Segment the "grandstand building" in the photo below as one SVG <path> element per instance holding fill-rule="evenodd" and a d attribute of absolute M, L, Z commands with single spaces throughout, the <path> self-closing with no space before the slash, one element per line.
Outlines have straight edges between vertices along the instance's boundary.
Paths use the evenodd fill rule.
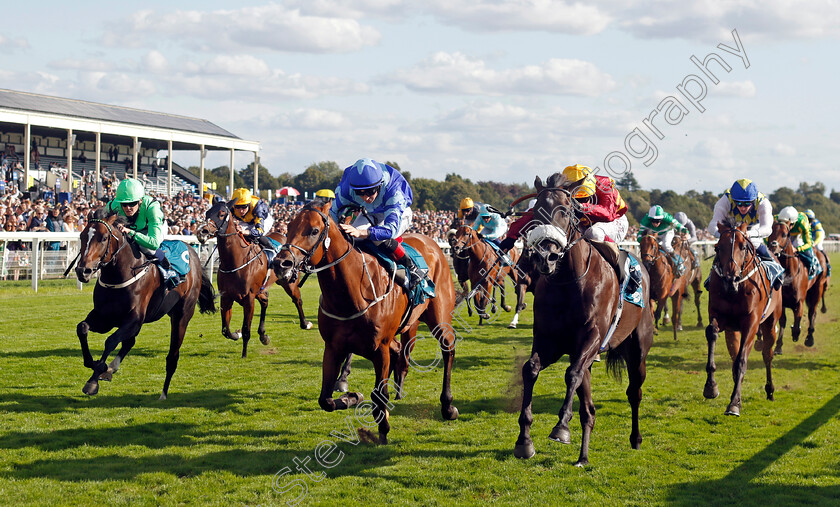
<path fill-rule="evenodd" d="M 96 182 L 101 181 L 99 172 L 102 167 L 119 177 L 142 175 L 151 190 L 170 195 L 184 186 L 195 185 L 199 192 L 204 188 L 205 157 L 208 151 L 229 151 L 231 171 L 228 198 L 233 189 L 236 151 L 253 153 L 254 191 L 258 191 L 259 142 L 244 140 L 207 120 L 85 101 L 0 89 L 0 149 L 4 150 L 7 158 L 16 159 L 23 165 L 23 181 L 27 189 L 35 179 L 52 186 L 45 171 L 37 171 L 36 159 L 44 170 L 53 162 L 66 168 L 67 173 L 57 183 L 70 192 L 84 171 L 96 173 Z M 173 150 L 197 152 L 200 159 L 200 173 L 198 177 L 171 161 Z M 162 159 L 164 164 L 158 171 L 156 167 Z"/>

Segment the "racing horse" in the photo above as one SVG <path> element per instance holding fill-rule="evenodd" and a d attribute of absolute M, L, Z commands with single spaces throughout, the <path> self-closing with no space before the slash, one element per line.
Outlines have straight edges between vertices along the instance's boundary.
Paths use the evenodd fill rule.
<path fill-rule="evenodd" d="M 76 328 L 81 347 L 84 365 L 93 370 L 93 374 L 82 389 L 85 394 L 94 395 L 98 393 L 100 380 L 110 380 L 130 351 L 143 324 L 156 321 L 169 314 L 171 326 L 170 346 L 166 361 L 166 375 L 160 400 L 166 399 L 171 379 L 177 367 L 180 349 L 197 302 L 201 313 L 212 313 L 216 311 L 214 290 L 208 277 L 203 274 L 198 256 L 194 250 L 188 247 L 190 270 L 181 284 L 169 291 L 163 287 L 161 274 L 155 265 L 146 260 L 135 244 L 120 232 L 117 225 L 128 225 L 124 217 L 103 207 L 90 213 L 88 224 L 81 233 L 81 247 L 79 260 L 75 273 L 80 282 L 87 283 L 96 271 L 100 272 L 93 294 L 94 307 Z M 117 330 L 106 339 L 102 356 L 97 362 L 93 360 L 88 344 L 88 332 L 107 333 L 116 326 Z M 122 347 L 110 364 L 106 363 L 108 356 L 121 343 Z"/>
<path fill-rule="evenodd" d="M 678 331 L 682 329 L 681 321 L 682 307 L 682 300 L 687 294 L 689 276 L 694 276 L 694 271 L 687 265 L 681 277 L 677 275 L 668 254 L 660 247 L 657 235 L 649 231 L 640 240 L 639 248 L 642 261 L 649 274 L 651 283 L 650 292 L 652 310 L 655 302 L 654 323 L 657 328 L 663 308 L 667 308 L 667 300 L 671 298 L 672 308 L 672 314 L 671 323 L 673 327 L 674 340 L 676 340 Z M 682 260 L 683 264 L 690 263 L 690 258 L 683 256 Z M 696 302 L 699 311 L 699 297 Z"/>
<path fill-rule="evenodd" d="M 781 316 L 783 309 L 780 291 L 772 289 L 772 282 L 766 274 L 766 267 L 760 262 L 755 248 L 747 235 L 747 223 L 742 223 L 736 226 L 732 220 L 718 223 L 719 241 L 715 247 L 716 253 L 709 285 L 709 323 L 705 331 L 708 346 L 707 377 L 703 393 L 706 399 L 716 398 L 719 393 L 714 376 L 716 366 L 714 357 L 716 341 L 720 330 L 724 330 L 727 348 L 732 361 L 733 391 L 725 414 L 739 416 L 742 402 L 741 395 L 748 357 L 760 328 L 763 339 L 762 352 L 766 373 L 765 391 L 768 400 L 773 400 L 775 389 L 772 378 L 773 347 L 776 337 L 775 327 Z"/>
<path fill-rule="evenodd" d="M 555 173 L 544 184 L 538 176 L 534 183 L 538 194 L 534 217 L 545 217 L 542 224 L 532 228 L 528 235 L 528 244 L 535 250 L 532 256 L 540 273 L 534 292 L 534 320 L 532 353 L 522 367 L 523 389 L 522 407 L 519 419 L 520 432 L 513 453 L 518 458 L 529 458 L 536 454 L 529 430 L 533 421 L 531 406 L 534 386 L 541 371 L 568 354 L 571 360 L 565 374 L 566 395 L 559 413 L 559 420 L 549 435 L 549 439 L 568 444 L 572 442 L 569 428 L 575 392 L 579 397 L 582 434 L 580 453 L 576 466 L 589 464 L 589 443 L 595 420 L 595 406 L 591 393 L 591 365 L 601 347 L 608 347 L 607 366 L 617 376 L 622 366 L 627 367 L 629 383 L 626 393 L 631 408 L 632 426 L 629 443 L 634 450 L 640 448 L 642 440 L 638 422 L 638 414 L 646 372 L 646 359 L 653 340 L 653 319 L 650 310 L 631 304 L 620 304 L 621 285 L 615 269 L 591 242 L 582 238 L 576 213 L 577 202 L 570 195 L 583 181 L 570 182 L 560 173 Z M 642 268 L 641 302 L 648 302 L 650 279 Z M 608 329 L 614 330 L 607 343 Z"/>
<path fill-rule="evenodd" d="M 452 266 L 458 282 L 461 288 L 461 295 L 465 296 L 470 293 L 469 276 L 469 252 L 461 252 L 456 254 L 454 250 L 455 236 L 458 228 L 466 222 L 463 219 L 455 218 L 452 223 L 447 233 L 447 241 L 450 246 L 450 254 L 452 261 Z M 472 317 L 472 306 L 468 298 L 465 299 L 469 318 Z"/>
<path fill-rule="evenodd" d="M 518 272 L 513 266 L 504 266 L 495 249 L 480 237 L 478 233 L 469 225 L 464 224 L 458 227 L 451 244 L 452 251 L 454 256 L 469 255 L 469 263 L 468 270 L 471 289 L 474 294 L 474 301 L 476 310 L 479 316 L 479 325 L 483 325 L 483 321 L 491 318 L 490 314 L 495 312 L 495 290 L 497 286 L 500 290 L 501 306 L 508 313 L 512 308 L 505 303 L 505 277 L 510 277 L 516 287 Z M 514 266 L 519 258 L 519 252 L 515 249 L 511 249 L 509 256 Z M 492 304 L 493 311 L 488 312 L 488 307 Z"/>
<path fill-rule="evenodd" d="M 681 256 L 689 265 L 686 270 L 686 284 L 682 298 L 688 298 L 687 286 L 691 285 L 694 295 L 694 301 L 697 312 L 697 327 L 703 327 L 702 313 L 700 306 L 700 301 L 703 290 L 702 285 L 702 269 L 697 255 L 691 248 L 687 237 L 676 235 L 674 239 L 673 245 L 675 252 Z M 682 330 L 681 321 L 678 329 Z M 680 310 L 680 320 L 682 315 Z"/>
<path fill-rule="evenodd" d="M 267 288 L 275 283 L 281 286 L 293 301 L 298 312 L 301 329 L 312 329 L 312 323 L 307 320 L 304 315 L 300 290 L 296 282 L 288 283 L 278 280 L 260 246 L 250 242 L 239 232 L 232 214 L 226 203 L 220 200 L 205 213 L 206 221 L 196 233 L 197 238 L 202 244 L 211 236 L 216 236 L 220 262 L 217 278 L 217 283 L 219 288 L 222 326 L 222 336 L 235 341 L 241 336 L 242 340 L 242 358 L 247 357 L 247 349 L 251 334 L 251 325 L 255 309 L 255 299 L 260 304 L 260 318 L 257 331 L 261 342 L 265 345 L 270 344 L 270 338 L 265 331 L 265 320 L 269 296 Z M 241 330 L 233 333 L 229 328 L 234 301 L 242 306 L 244 315 Z M 285 237 L 277 232 L 267 235 L 281 244 L 285 243 Z"/>
<path fill-rule="evenodd" d="M 791 330 L 791 337 L 794 342 L 798 341 L 801 330 L 800 326 L 806 302 L 808 306 L 808 319 L 809 323 L 808 332 L 804 344 L 809 347 L 814 346 L 814 335 L 817 306 L 823 297 L 825 285 L 826 266 L 824 260 L 818 256 L 823 269 L 822 273 L 809 280 L 807 267 L 800 258 L 792 244 L 790 234 L 790 228 L 788 224 L 775 221 L 770 235 L 767 240 L 770 251 L 774 254 L 785 269 L 785 277 L 781 292 L 783 309 L 779 321 L 780 328 L 774 354 L 782 354 L 783 335 L 786 324 L 786 313 L 783 308 L 790 308 L 793 313 L 793 322 Z"/>
<path fill-rule="evenodd" d="M 454 420 L 459 414 L 452 401 L 450 382 L 455 350 L 456 338 L 451 322 L 455 301 L 455 293 L 449 266 L 444 253 L 430 237 L 417 234 L 404 234 L 404 241 L 421 253 L 429 267 L 427 275 L 434 283 L 436 296 L 412 307 L 404 290 L 394 283 L 394 274 L 390 274 L 375 257 L 356 248 L 354 242 L 345 237 L 336 223 L 329 215 L 329 203 L 317 198 L 305 205 L 288 225 L 287 241 L 274 261 L 274 268 L 280 278 L 289 283 L 297 279 L 300 272 L 316 274 L 322 293 L 319 303 L 318 326 L 325 344 L 322 366 L 322 382 L 318 405 L 327 412 L 350 408 L 364 399 L 361 393 L 346 393 L 334 400 L 332 396 L 341 361 L 349 354 L 358 354 L 372 361 L 376 374 L 372 396 L 373 406 L 372 416 L 378 424 L 379 443 L 386 444 L 389 430 L 389 377 L 393 371 L 396 398 L 400 399 L 419 325 L 424 321 L 438 341 L 442 352 L 443 386 L 440 398 L 443 419 Z M 399 333 L 401 341 L 395 339 Z"/>

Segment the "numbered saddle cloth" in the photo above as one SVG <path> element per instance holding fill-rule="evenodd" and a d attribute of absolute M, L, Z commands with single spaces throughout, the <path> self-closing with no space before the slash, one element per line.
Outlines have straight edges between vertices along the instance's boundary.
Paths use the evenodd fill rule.
<path fill-rule="evenodd" d="M 272 261 L 277 254 L 280 250 L 282 246 L 280 242 L 270 237 L 266 236 L 267 238 L 273 246 L 274 250 L 270 250 L 264 249 L 263 252 L 266 256 L 270 267 Z"/>
<path fill-rule="evenodd" d="M 189 273 L 190 267 L 189 247 L 181 241 L 173 240 L 165 240 L 161 243 L 160 248 L 169 262 L 173 270 L 183 279 L 185 275 Z"/>
<path fill-rule="evenodd" d="M 423 303 L 428 297 L 435 297 L 435 285 L 428 277 L 424 277 L 414 288 L 410 290 L 408 296 L 412 306 L 416 306 Z M 382 253 L 375 245 L 367 241 L 357 244 L 360 248 L 377 258 L 382 265 L 392 274 L 396 269 L 402 269 L 390 257 Z M 419 269 L 425 273 L 428 273 L 428 265 L 422 256 L 417 250 L 406 243 L 402 241 L 402 245 L 405 250 L 406 254 L 410 256 Z"/>
<path fill-rule="evenodd" d="M 633 283 L 626 283 L 622 295 L 624 300 L 637 306 L 644 309 L 645 305 L 643 296 L 642 277 L 642 272 L 638 260 L 632 255 L 628 255 L 629 261 L 630 261 L 628 277 Z"/>

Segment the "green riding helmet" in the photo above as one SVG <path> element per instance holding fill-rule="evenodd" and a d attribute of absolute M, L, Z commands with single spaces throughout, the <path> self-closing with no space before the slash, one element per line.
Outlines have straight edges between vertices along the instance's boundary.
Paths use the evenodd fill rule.
<path fill-rule="evenodd" d="M 140 181 L 132 178 L 126 178 L 120 182 L 116 192 L 115 201 L 119 203 L 134 202 L 140 201 L 144 197 L 145 193 L 144 187 Z"/>
<path fill-rule="evenodd" d="M 663 219 L 665 215 L 663 208 L 659 205 L 655 205 L 650 208 L 648 213 L 648 217 L 653 220 Z"/>

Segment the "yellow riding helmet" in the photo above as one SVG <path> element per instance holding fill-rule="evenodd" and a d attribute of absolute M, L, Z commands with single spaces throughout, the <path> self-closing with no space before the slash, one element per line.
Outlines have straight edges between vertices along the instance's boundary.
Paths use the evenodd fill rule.
<path fill-rule="evenodd" d="M 470 197 L 466 197 L 461 200 L 459 208 L 462 210 L 468 209 L 472 209 L 474 206 L 474 202 Z"/>
<path fill-rule="evenodd" d="M 234 200 L 234 206 L 239 206 L 247 204 L 250 204 L 252 200 L 252 196 L 249 190 L 245 188 L 238 188 L 233 192 L 232 197 Z"/>
<path fill-rule="evenodd" d="M 595 194 L 596 188 L 596 182 L 590 168 L 576 163 L 575 165 L 566 167 L 563 172 L 563 175 L 571 182 L 582 180 L 582 182 L 575 192 L 574 197 L 579 199 L 589 197 Z"/>
<path fill-rule="evenodd" d="M 315 193 L 316 197 L 320 197 L 324 198 L 335 199 L 335 194 L 332 190 L 328 189 L 320 189 Z"/>

